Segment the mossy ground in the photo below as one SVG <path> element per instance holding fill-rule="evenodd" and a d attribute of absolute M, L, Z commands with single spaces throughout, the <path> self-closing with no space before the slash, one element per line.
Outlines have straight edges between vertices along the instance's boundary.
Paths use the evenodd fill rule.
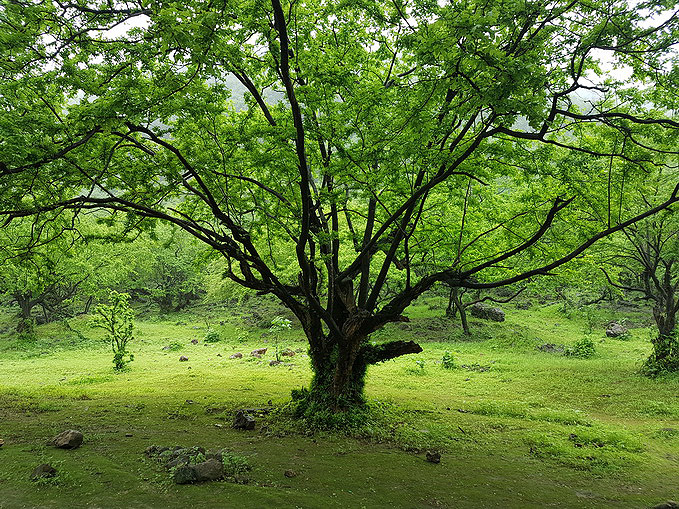
<path fill-rule="evenodd" d="M 369 368 L 366 390 L 372 410 L 365 422 L 350 433 L 309 431 L 283 411 L 259 419 L 255 432 L 239 432 L 229 428 L 235 408 L 286 405 L 291 390 L 308 384 L 311 375 L 300 330 L 284 331 L 278 346 L 302 351 L 279 366 L 269 366 L 276 342 L 259 321 L 277 310 L 235 312 L 232 308 L 208 309 L 162 317 L 148 315 L 138 321 L 137 339 L 129 345 L 136 357 L 126 372 L 114 374 L 111 352 L 83 317 L 69 321 L 72 330 L 59 323 L 39 327 L 36 341 L 17 340 L 10 331 L 12 317 L 8 312 L 0 317 L 5 332 L 0 341 L 0 436 L 6 443 L 0 450 L 0 508 L 41 507 L 50 508 L 247 507 L 647 507 L 664 500 L 679 498 L 679 376 L 646 379 L 637 370 L 650 351 L 648 317 L 644 312 L 570 311 L 555 305 L 519 310 L 507 305 L 507 321 L 499 324 L 471 320 L 472 338 L 464 338 L 457 322 L 444 319 L 442 302 L 432 299 L 411 309 L 411 323 L 391 326 L 376 335 L 373 340 L 413 339 L 422 343 L 425 352 Z M 226 448 L 246 457 L 253 468 L 248 485 L 222 482 L 176 487 L 158 464 L 142 455 L 148 445 Z M 589 360 L 539 352 L 535 346 L 546 343 L 570 345 L 587 333 L 596 340 L 597 354 Z M 44 445 L 51 436 L 70 427 L 84 432 L 84 446 L 72 451 L 57 450 Z M 603 325 L 611 316 L 626 316 L 636 326 L 625 341 L 604 338 Z M 60 471 L 54 481 L 37 483 L 30 481 L 31 469 L 46 461 Z M 442 452 L 441 464 L 426 463 L 423 452 L 434 448 Z M 457 368 L 445 370 L 440 362 L 445 351 L 453 352 Z M 203 342 L 208 325 L 223 338 L 214 344 Z M 263 360 L 248 357 L 252 348 L 269 347 Z M 288 468 L 300 474 L 290 479 L 283 475 Z M 228 359 L 236 351 L 244 352 L 244 359 Z"/>

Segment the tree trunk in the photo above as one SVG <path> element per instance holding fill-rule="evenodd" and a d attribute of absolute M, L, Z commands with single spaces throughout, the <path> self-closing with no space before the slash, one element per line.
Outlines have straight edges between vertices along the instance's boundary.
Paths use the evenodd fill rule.
<path fill-rule="evenodd" d="M 313 373 L 313 376 L 309 391 L 305 393 L 297 411 L 307 417 L 318 415 L 329 415 L 347 412 L 365 406 L 364 394 L 365 378 L 368 366 L 404 355 L 421 352 L 422 348 L 414 342 L 396 341 L 375 345 L 370 344 L 366 335 L 348 335 L 341 338 L 328 337 L 320 340 L 310 341 L 311 344 L 322 344 L 333 345 L 328 348 L 310 349 Z"/>
<path fill-rule="evenodd" d="M 32 308 L 34 307 L 35 303 L 30 294 L 19 294 L 13 296 L 20 308 L 20 319 L 16 329 L 18 333 L 31 332 L 33 325 L 31 314 Z"/>
<path fill-rule="evenodd" d="M 653 310 L 653 314 L 658 328 L 659 335 L 652 340 L 653 348 L 653 353 L 649 359 L 649 363 L 663 370 L 675 371 L 679 370 L 679 339 L 677 336 L 677 310 L 679 302 L 675 302 L 675 297 L 673 287 L 665 288 L 666 293 L 661 299 L 657 300 Z"/>

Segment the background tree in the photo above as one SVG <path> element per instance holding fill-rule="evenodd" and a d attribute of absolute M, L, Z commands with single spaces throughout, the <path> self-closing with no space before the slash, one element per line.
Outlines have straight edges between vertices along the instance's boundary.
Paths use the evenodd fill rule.
<path fill-rule="evenodd" d="M 679 339 L 677 335 L 677 318 L 679 314 L 679 219 L 674 206 L 653 217 L 623 229 L 623 234 L 609 257 L 609 264 L 616 268 L 617 274 L 612 277 L 604 270 L 609 283 L 619 289 L 639 295 L 653 304 L 653 315 L 659 334 L 652 339 L 653 351 L 645 365 L 651 373 L 679 370 Z M 666 179 L 661 174 L 660 185 L 652 185 L 643 196 L 643 202 L 648 204 L 657 199 L 662 189 L 667 187 Z"/>
<path fill-rule="evenodd" d="M 387 323 L 408 319 L 402 314 L 417 297 L 441 281 L 458 288 L 487 289 L 512 284 L 555 270 L 602 238 L 651 215 L 678 200 L 677 188 L 658 204 L 634 215 L 614 214 L 624 186 L 637 184 L 650 169 L 662 164 L 675 172 L 660 141 L 679 128 L 669 111 L 676 107 L 678 19 L 673 4 L 660 2 L 627 3 L 619 0 L 532 2 L 497 1 L 440 4 L 428 1 L 323 3 L 319 2 L 136 1 L 63 3 L 16 1 L 4 5 L 0 15 L 0 211 L 10 220 L 68 210 L 107 209 L 141 227 L 146 220 L 172 222 L 225 257 L 228 278 L 257 292 L 274 295 L 296 315 L 309 341 L 314 378 L 302 409 L 340 411 L 362 403 L 366 366 L 422 349 L 414 341 L 372 344 L 367 337 Z M 449 265 L 435 263 L 440 228 L 454 229 L 465 257 L 445 256 Z M 238 110 L 230 99 L 234 79 L 246 90 Z M 277 262 L 294 254 L 295 274 Z M 404 281 L 394 293 L 384 291 L 395 277 Z M 615 75 L 608 64 L 624 68 L 626 76 Z"/>

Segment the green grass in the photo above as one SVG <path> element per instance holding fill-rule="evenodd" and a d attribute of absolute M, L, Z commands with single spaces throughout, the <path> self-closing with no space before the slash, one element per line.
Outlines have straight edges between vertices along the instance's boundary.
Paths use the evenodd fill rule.
<path fill-rule="evenodd" d="M 679 376 L 649 379 L 636 373 L 650 349 L 648 328 L 634 328 L 626 341 L 604 338 L 603 325 L 614 312 L 565 313 L 556 305 L 517 310 L 507 307 L 507 321 L 499 324 L 471 320 L 472 338 L 463 337 L 457 322 L 444 319 L 440 301 L 433 299 L 412 308 L 411 323 L 392 325 L 375 335 L 374 340 L 413 339 L 422 343 L 425 352 L 369 368 L 366 391 L 373 410 L 361 427 L 350 434 L 307 431 L 302 423 L 291 420 L 285 410 L 259 418 L 256 432 L 238 432 L 229 427 L 236 408 L 266 406 L 268 401 L 284 409 L 292 389 L 307 385 L 310 378 L 306 345 L 298 328 L 282 333 L 279 347 L 302 351 L 279 366 L 268 366 L 274 357 L 273 338 L 245 311 L 237 314 L 225 308 L 203 308 L 177 315 L 147 316 L 138 322 L 137 339 L 130 345 L 135 358 L 127 372 L 114 373 L 111 352 L 84 318 L 39 327 L 37 340 L 18 344 L 7 324 L 0 340 L 0 436 L 6 443 L 0 450 L 0 507 L 126 507 L 392 507 L 648 507 L 663 500 L 679 498 Z M 247 485 L 222 482 L 191 486 L 174 486 L 165 470 L 142 453 L 148 445 L 226 448 L 252 465 Z M 589 332 L 596 343 L 596 354 L 588 360 L 540 352 L 535 347 L 547 343 L 570 346 Z M 44 445 L 49 438 L 68 427 L 82 430 L 86 443 L 74 451 L 57 450 Z M 58 477 L 38 484 L 29 480 L 32 469 L 45 461 L 59 470 Z M 434 449 L 442 452 L 441 465 L 426 463 L 423 452 Z M 454 353 L 456 369 L 444 369 L 440 362 L 446 350 Z M 207 327 L 219 332 L 220 342 L 204 343 Z M 270 347 L 263 360 L 248 357 L 251 349 Z M 283 475 L 288 468 L 299 474 L 291 479 Z M 2 325 L 11 322 L 9 315 L 0 315 Z M 228 359 L 239 350 L 244 359 Z M 640 312 L 633 323 L 645 324 Z"/>

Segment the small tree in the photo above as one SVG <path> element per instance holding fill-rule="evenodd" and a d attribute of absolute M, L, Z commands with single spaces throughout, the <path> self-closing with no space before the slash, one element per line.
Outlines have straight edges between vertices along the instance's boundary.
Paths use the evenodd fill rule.
<path fill-rule="evenodd" d="M 92 323 L 94 327 L 102 328 L 107 331 L 106 340 L 110 341 L 114 357 L 113 356 L 114 369 L 119 370 L 123 370 L 129 362 L 133 360 L 134 356 L 127 351 L 127 343 L 133 338 L 134 320 L 134 314 L 129 305 L 129 294 L 110 291 L 110 305 L 99 304 L 95 309 L 95 316 Z"/>

